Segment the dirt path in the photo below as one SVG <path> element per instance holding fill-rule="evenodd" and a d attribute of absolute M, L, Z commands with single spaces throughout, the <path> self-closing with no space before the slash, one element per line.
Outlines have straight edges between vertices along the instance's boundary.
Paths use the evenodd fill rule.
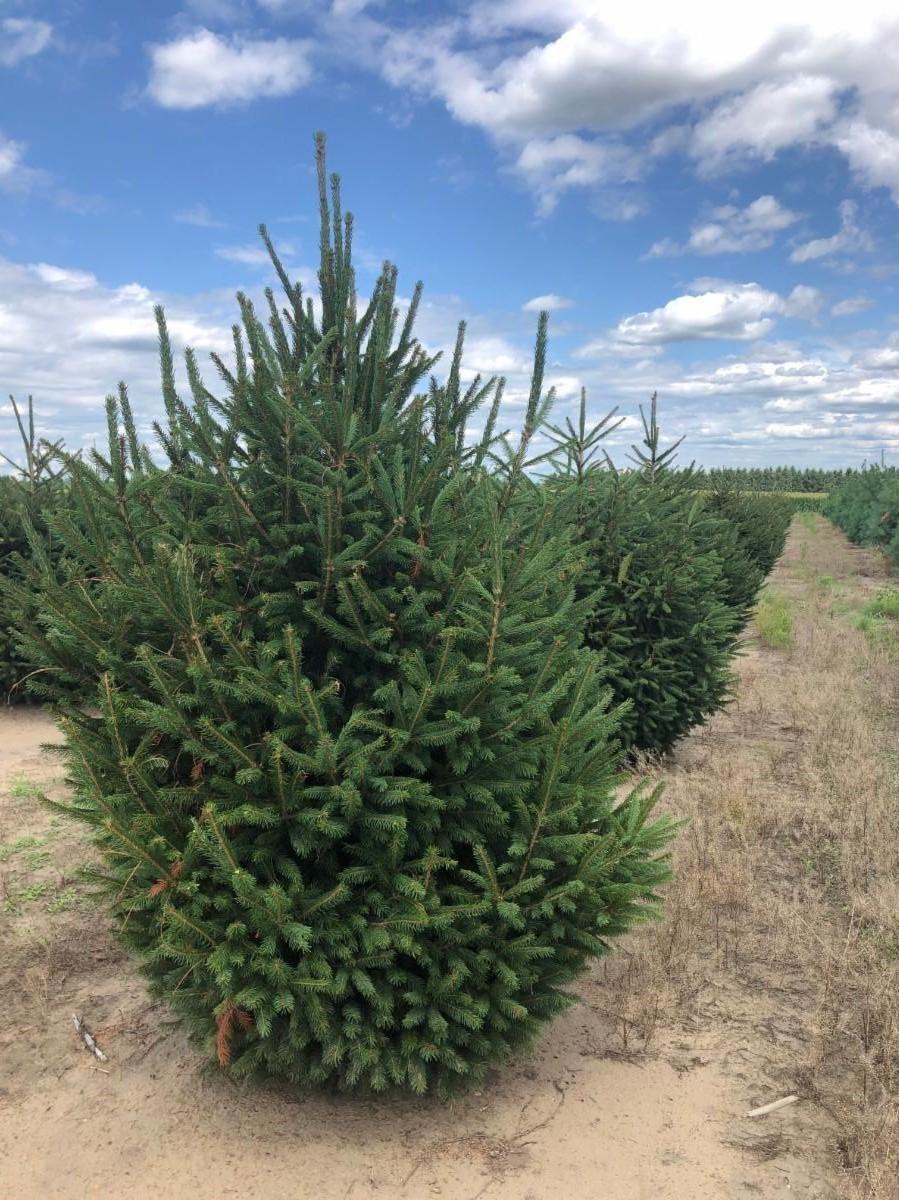
<path fill-rule="evenodd" d="M 722 772 L 737 773 L 740 788 L 771 790 L 771 757 L 790 747 L 795 760 L 803 734 L 780 713 L 761 712 L 773 680 L 803 670 L 803 659 L 752 645 L 740 662 L 739 701 L 689 740 L 669 768 L 671 806 L 695 817 L 684 839 L 685 866 L 665 922 L 638 935 L 583 983 L 581 1003 L 547 1032 L 534 1056 L 495 1074 L 484 1090 L 447 1107 L 433 1102 L 299 1097 L 283 1090 L 241 1089 L 202 1065 L 161 1007 L 149 1001 L 139 978 L 105 932 L 102 915 L 87 903 L 72 870 L 91 856 L 82 835 L 35 804 L 35 789 L 64 796 L 57 763 L 39 749 L 55 732 L 40 710 L 0 711 L 0 1197 L 16 1200 L 80 1200 L 95 1197 L 293 1200 L 412 1200 L 440 1195 L 449 1200 L 552 1200 L 574 1196 L 607 1200 L 720 1200 L 731 1197 L 840 1197 L 833 1123 L 812 1100 L 800 1071 L 806 1037 L 796 1006 L 814 1002 L 814 986 L 786 956 L 782 963 L 748 917 L 739 892 L 747 887 L 745 854 L 719 852 L 702 877 L 692 847 L 708 834 L 695 808 L 721 803 Z M 880 566 L 839 541 L 798 525 L 776 579 L 800 599 L 811 588 L 807 547 L 815 544 L 848 594 L 860 593 Z M 71 1028 L 72 1011 L 81 1012 L 110 1058 L 102 1066 L 80 1047 Z M 746 1119 L 746 1110 L 791 1091 L 801 1092 L 801 1102 L 759 1122 Z M 744 841 L 754 833 L 744 822 L 738 833 Z M 764 870 L 781 870 L 774 855 Z"/>

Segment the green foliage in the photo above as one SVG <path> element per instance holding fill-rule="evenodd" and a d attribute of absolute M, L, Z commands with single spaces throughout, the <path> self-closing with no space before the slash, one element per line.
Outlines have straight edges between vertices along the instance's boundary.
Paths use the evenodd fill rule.
<path fill-rule="evenodd" d="M 573 1001 L 567 986 L 613 938 L 653 910 L 672 824 L 650 816 L 656 794 L 640 788 L 619 802 L 614 727 L 598 656 L 581 642 L 589 601 L 575 593 L 579 553 L 528 476 L 530 440 L 550 402 L 542 387 L 546 320 L 540 322 L 533 383 L 521 441 L 511 447 L 494 437 L 501 383 L 461 384 L 462 330 L 445 383 L 419 387 L 435 364 L 412 335 L 420 287 L 403 322 L 396 315 L 396 271 L 386 266 L 368 304 L 358 307 L 350 256 L 352 221 L 342 219 L 336 178 L 329 201 L 320 141 L 321 310 L 289 280 L 262 230 L 284 290 L 283 311 L 268 292 L 268 328 L 242 295 L 233 366 L 215 358 L 224 394 L 209 390 L 188 352 L 189 400 L 179 396 L 163 315 L 159 315 L 165 425 L 157 430 L 168 464 L 160 469 L 137 439 L 126 392 L 108 400 L 109 452 L 86 463 L 70 459 L 72 508 L 52 518 L 66 560 L 51 561 L 36 537 L 24 584 L 6 581 L 7 595 L 37 589 L 41 608 L 27 626 L 28 654 L 95 689 L 101 713 L 57 697 L 75 800 L 62 811 L 92 826 L 107 867 L 95 877 L 151 981 L 222 1063 L 241 1075 L 263 1070 L 308 1085 L 450 1094 L 532 1039 L 544 1021 Z M 467 439 L 468 420 L 487 404 L 481 440 Z"/>
<path fill-rule="evenodd" d="M 8 843 L 0 843 L 0 863 L 4 862 L 16 855 L 26 850 L 42 846 L 44 842 L 44 839 L 29 835 L 23 835 Z"/>
<path fill-rule="evenodd" d="M 704 474 L 710 486 L 722 486 L 743 491 L 757 491 L 785 493 L 828 493 L 858 474 L 854 469 L 801 468 L 786 466 L 745 468 L 711 468 Z"/>
<path fill-rule="evenodd" d="M 663 751 L 726 702 L 730 687 L 730 663 L 739 621 L 738 610 L 731 606 L 717 543 L 721 534 L 718 521 L 706 512 L 701 501 L 674 475 L 664 473 L 651 480 L 642 474 L 595 473 L 588 481 L 582 503 L 587 515 L 586 540 L 588 566 L 582 587 L 598 593 L 587 628 L 587 643 L 602 652 L 608 681 L 617 702 L 630 702 L 620 725 L 620 735 L 627 750 Z"/>
<path fill-rule="evenodd" d="M 14 470 L 15 474 L 0 476 L 0 576 L 21 579 L 19 564 L 21 556 L 28 554 L 28 529 L 33 526 L 47 536 L 45 511 L 60 500 L 64 488 L 58 471 L 51 465 L 59 444 L 39 444 L 35 430 L 33 402 L 29 395 L 27 413 L 21 412 L 14 398 L 10 399 L 23 447 L 22 462 L 17 462 L 0 453 L 0 457 Z M 24 655 L 19 644 L 19 632 L 33 613 L 34 599 L 25 589 L 18 592 L 14 600 L 9 596 L 0 607 L 0 702 L 24 699 L 28 693 L 24 683 L 35 670 L 34 662 Z M 53 557 L 58 553 L 58 545 L 47 537 L 46 552 Z"/>
<path fill-rule="evenodd" d="M 0 480 L 0 572 L 10 572 L 13 568 L 11 556 L 16 553 L 23 553 L 27 546 L 22 514 L 26 497 L 24 486 L 20 480 L 9 476 L 2 476 Z M 4 606 L 0 611 L 0 693 L 0 702 L 5 701 L 11 687 L 28 672 L 28 665 L 23 662 L 15 641 L 20 622 L 15 611 Z"/>
<path fill-rule="evenodd" d="M 734 611 L 736 628 L 741 629 L 748 620 L 765 577 L 764 568 L 751 557 L 751 546 L 744 534 L 744 527 L 730 513 L 721 511 L 710 496 L 703 495 L 703 509 L 706 519 L 704 530 L 708 549 L 717 554 L 719 560 L 724 602 Z"/>
<path fill-rule="evenodd" d="M 69 911 L 77 907 L 81 903 L 83 899 L 75 888 L 71 887 L 65 887 L 47 904 L 47 912 L 53 915 Z"/>
<path fill-rule="evenodd" d="M 587 643 L 601 652 L 615 700 L 629 705 L 619 727 L 626 751 L 663 751 L 723 705 L 730 695 L 730 665 L 739 632 L 752 614 L 762 583 L 782 551 L 793 513 L 816 500 L 749 491 L 732 483 L 726 473 L 675 469 L 674 460 L 680 441 L 662 448 L 654 394 L 644 424 L 644 441 L 630 456 L 637 470 L 618 473 L 609 459 L 599 461 L 600 440 L 613 428 L 614 411 L 590 430 L 585 421 L 586 400 L 582 393 L 579 423 L 550 428 L 556 448 L 551 459 L 556 471 L 544 488 L 574 531 L 586 562 L 578 593 L 593 604 L 587 628 Z"/>
<path fill-rule="evenodd" d="M 887 647 L 891 653 L 896 650 L 896 638 L 897 628 L 894 619 L 890 613 L 883 615 L 871 612 L 866 605 L 862 610 L 855 615 L 852 622 L 854 626 L 873 642 Z"/>
<path fill-rule="evenodd" d="M 8 895 L 5 901 L 5 909 L 9 912 L 18 912 L 25 906 L 33 903 L 46 895 L 49 891 L 50 885 L 45 881 L 39 881 L 30 884 L 21 889 Z"/>
<path fill-rule="evenodd" d="M 756 623 L 760 637 L 768 646 L 779 649 L 786 649 L 791 645 L 793 632 L 792 610 L 787 599 L 779 593 L 767 591 L 762 595 L 756 614 Z"/>
<path fill-rule="evenodd" d="M 893 587 L 887 587 L 878 592 L 864 607 L 862 611 L 865 616 L 881 619 L 895 620 L 899 621 L 899 588 Z"/>
<path fill-rule="evenodd" d="M 735 529 L 710 510 L 705 496 L 696 490 L 693 473 L 671 470 L 676 444 L 662 451 L 653 397 L 642 448 L 633 447 L 638 470 L 594 469 L 579 475 L 568 467 L 578 456 L 570 436 L 560 474 L 545 485 L 574 529 L 585 560 L 585 570 L 578 583 L 579 594 L 591 604 L 586 642 L 602 654 L 605 672 L 616 701 L 629 704 L 620 723 L 620 737 L 627 751 L 663 751 L 722 705 L 730 692 L 730 664 L 738 628 L 752 603 L 762 576 L 744 556 Z"/>
<path fill-rule="evenodd" d="M 6 789 L 11 797 L 15 799 L 34 799 L 41 795 L 41 787 L 26 776 L 22 775 L 13 778 L 6 785 Z"/>
<path fill-rule="evenodd" d="M 882 548 L 893 563 L 899 565 L 899 472 L 894 468 L 881 468 L 873 467 L 855 475 L 831 495 L 824 511 L 827 516 L 844 531 L 851 541 Z"/>
<path fill-rule="evenodd" d="M 782 501 L 790 513 L 804 515 L 818 514 L 823 513 L 829 497 L 826 493 L 816 494 L 786 493 L 769 493 Z"/>
<path fill-rule="evenodd" d="M 726 485 L 719 485 L 706 491 L 708 509 L 728 522 L 734 528 L 741 551 L 761 575 L 754 586 L 756 591 L 763 577 L 770 572 L 783 550 L 787 532 L 795 509 L 790 501 L 769 494 L 740 491 Z"/>

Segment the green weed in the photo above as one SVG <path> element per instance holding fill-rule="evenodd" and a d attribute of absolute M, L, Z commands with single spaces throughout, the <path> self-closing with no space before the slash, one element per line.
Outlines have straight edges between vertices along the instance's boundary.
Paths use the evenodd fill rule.
<path fill-rule="evenodd" d="M 71 910 L 78 904 L 80 897 L 76 889 L 68 887 L 59 892 L 55 898 L 48 903 L 47 908 L 48 913 L 55 914 Z"/>
<path fill-rule="evenodd" d="M 852 623 L 870 639 L 890 643 L 894 636 L 893 621 L 899 621 L 899 589 L 888 586 L 867 602 Z"/>
<path fill-rule="evenodd" d="M 48 893 L 50 885 L 46 882 L 37 882 L 29 885 L 21 890 L 8 897 L 5 904 L 7 911 L 18 912 L 24 905 L 32 903 Z"/>
<path fill-rule="evenodd" d="M 863 615 L 876 618 L 883 618 L 891 620 L 899 620 L 899 588 L 893 587 L 887 587 L 879 592 L 874 598 L 865 605 L 862 611 Z"/>
<path fill-rule="evenodd" d="M 44 845 L 45 838 L 31 836 L 22 836 L 9 843 L 0 843 L 0 862 L 5 862 L 14 855 L 24 850 Z"/>
<path fill-rule="evenodd" d="M 858 613 L 852 621 L 853 626 L 871 639 L 879 635 L 880 629 L 880 623 L 874 618 L 863 613 Z"/>
<path fill-rule="evenodd" d="M 36 799 L 40 797 L 42 793 L 40 786 L 30 780 L 25 776 L 18 776 L 9 781 L 6 789 L 11 797 L 15 799 Z"/>
<path fill-rule="evenodd" d="M 842 880 L 840 846 L 831 838 L 823 838 L 808 848 L 808 853 L 800 859 L 805 873 L 816 880 L 820 887 L 831 892 L 838 888 Z"/>
<path fill-rule="evenodd" d="M 756 613 L 756 625 L 762 641 L 773 648 L 784 649 L 792 644 L 793 620 L 790 605 L 784 596 L 771 592 L 765 592 L 760 600 Z"/>

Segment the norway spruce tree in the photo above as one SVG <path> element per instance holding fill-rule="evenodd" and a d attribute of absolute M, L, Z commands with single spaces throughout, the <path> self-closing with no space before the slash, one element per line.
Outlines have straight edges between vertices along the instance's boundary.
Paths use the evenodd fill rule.
<path fill-rule="evenodd" d="M 633 447 L 634 470 L 622 471 L 599 459 L 596 434 L 609 430 L 609 416 L 591 431 L 585 426 L 585 400 L 582 396 L 580 427 L 554 431 L 562 452 L 559 474 L 548 481 L 547 489 L 571 524 L 585 563 L 576 588 L 590 608 L 586 631 L 587 644 L 602 654 L 607 679 L 617 704 L 626 704 L 618 732 L 627 751 L 663 752 L 725 703 L 731 688 L 730 662 L 746 602 L 733 571 L 738 551 L 732 532 L 708 508 L 692 481 L 692 473 L 672 469 L 678 443 L 662 450 L 654 395 L 648 417 L 644 417 L 644 445 Z M 590 460 L 583 470 L 583 446 L 589 447 Z"/>
<path fill-rule="evenodd" d="M 265 321 L 242 295 L 232 364 L 215 358 L 221 390 L 208 388 L 190 351 L 185 359 L 190 396 L 179 394 L 164 317 L 159 313 L 164 421 L 157 429 L 163 464 L 139 441 L 126 390 L 108 400 L 109 450 L 89 463 L 71 462 L 73 510 L 55 523 L 70 560 L 60 573 L 35 541 L 28 585 L 40 589 L 42 618 L 32 625 L 33 652 L 68 672 L 75 656 L 98 707 L 58 704 L 75 800 L 64 811 L 92 825 L 107 867 L 98 875 L 119 928 L 152 982 L 223 1064 L 238 1073 L 268 1072 L 308 1085 L 449 1094 L 530 1041 L 543 1022 L 572 1002 L 566 987 L 621 932 L 653 908 L 671 829 L 642 789 L 616 800 L 615 722 L 597 655 L 581 644 L 588 599 L 575 594 L 579 554 L 552 518 L 528 520 L 537 491 L 525 473 L 529 441 L 543 412 L 544 319 L 522 441 L 504 458 L 494 436 L 502 386 L 494 381 L 462 383 L 462 330 L 444 382 L 427 381 L 436 363 L 412 334 L 420 287 L 400 319 L 394 268 L 386 265 L 367 304 L 358 305 L 351 260 L 352 220 L 342 218 L 336 178 L 328 195 L 322 140 L 318 143 L 321 232 L 320 296 L 314 301 L 290 280 L 262 230 L 283 289 L 283 307 L 267 292 Z M 482 436 L 468 432 L 477 411 Z"/>
<path fill-rule="evenodd" d="M 823 510 L 826 516 L 837 524 L 853 542 L 881 547 L 894 564 L 899 565 L 899 469 L 873 466 L 847 475 L 846 480 L 830 495 Z"/>
<path fill-rule="evenodd" d="M 27 554 L 29 526 L 44 535 L 44 553 L 58 557 L 59 545 L 49 534 L 44 514 L 65 500 L 65 484 L 55 457 L 62 443 L 44 444 L 36 433 L 33 399 L 29 396 L 24 410 L 11 395 L 10 404 L 21 443 L 20 453 L 13 458 L 0 451 L 0 463 L 11 469 L 10 473 L 0 476 L 0 579 L 6 576 L 21 579 L 20 564 L 23 554 Z M 34 616 L 35 596 L 26 586 L 20 590 L 14 599 L 0 604 L 0 703 L 10 703 L 24 699 L 29 695 L 29 686 L 39 685 L 41 672 L 22 650 L 20 639 L 23 629 Z"/>
<path fill-rule="evenodd" d="M 795 511 L 795 502 L 787 497 L 771 493 L 742 491 L 724 481 L 717 481 L 705 493 L 707 507 L 731 526 L 742 554 L 753 566 L 760 576 L 759 583 L 770 572 L 783 550 L 788 529 Z"/>

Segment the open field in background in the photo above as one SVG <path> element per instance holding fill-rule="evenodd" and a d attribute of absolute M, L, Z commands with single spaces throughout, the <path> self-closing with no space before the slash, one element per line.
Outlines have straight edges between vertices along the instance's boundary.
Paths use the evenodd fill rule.
<path fill-rule="evenodd" d="M 350 1200 L 442 1196 L 455 1200 L 553 1200 L 575 1190 L 609 1200 L 718 1200 L 730 1196 L 895 1198 L 899 1132 L 899 760 L 895 734 L 899 696 L 899 627 L 883 560 L 851 545 L 821 518 L 805 512 L 797 518 L 739 660 L 735 702 L 685 741 L 663 768 L 667 809 L 689 820 L 677 842 L 664 920 L 631 935 L 584 980 L 581 1004 L 547 1031 L 536 1054 L 494 1074 L 486 1088 L 447 1107 L 431 1101 L 299 1097 L 280 1089 L 244 1089 L 204 1067 L 109 938 L 74 871 L 91 853 L 82 831 L 61 823 L 35 802 L 37 790 L 63 795 L 57 764 L 39 751 L 54 730 L 39 710 L 0 713 L 0 1194 L 28 1200 L 104 1196 Z M 110 1058 L 102 1066 L 81 1049 L 70 1026 L 73 1010 L 82 1014 Z M 800 1102 L 756 1121 L 746 1110 L 794 1092 Z"/>

